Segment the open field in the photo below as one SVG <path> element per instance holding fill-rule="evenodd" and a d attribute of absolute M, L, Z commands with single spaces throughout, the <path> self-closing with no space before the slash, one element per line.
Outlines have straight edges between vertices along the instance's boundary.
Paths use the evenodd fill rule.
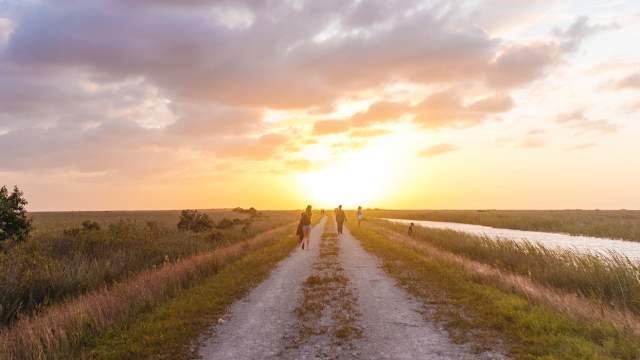
<path fill-rule="evenodd" d="M 143 270 L 156 267 L 237 242 L 273 228 L 296 221 L 298 211 L 263 211 L 259 217 L 228 210 L 203 211 L 210 216 L 214 228 L 201 232 L 181 231 L 176 228 L 180 211 L 102 212 L 33 213 L 35 232 L 27 241 L 8 248 L 6 252 L 0 252 L 0 328 L 11 323 L 20 315 L 27 315 L 64 300 L 130 277 Z M 82 228 L 81 223 L 86 220 L 97 222 L 99 228 Z"/>
<path fill-rule="evenodd" d="M 636 241 L 640 241 L 640 211 L 636 210 L 368 210 L 367 215 L 371 217 L 440 221 L 482 225 L 509 229 L 552 232 Z"/>
<path fill-rule="evenodd" d="M 50 358 L 64 358 L 75 357 L 87 344 L 93 344 L 94 338 L 102 336 L 104 331 L 114 326 L 124 326 L 127 321 L 163 305 L 168 300 L 178 297 L 183 298 L 184 291 L 221 271 L 231 264 L 272 244 L 277 244 L 282 249 L 282 241 L 293 244 L 291 240 L 294 227 L 292 223 L 262 233 L 247 240 L 228 245 L 159 267 L 145 270 L 134 276 L 117 282 L 111 286 L 92 291 L 51 306 L 29 318 L 22 318 L 10 327 L 0 331 L 0 358 L 33 359 L 45 357 Z M 231 288 L 227 290 L 231 296 L 256 283 L 250 281 L 237 289 Z M 256 265 L 255 270 L 263 271 L 268 270 L 269 262 L 265 260 L 261 267 Z M 233 297 L 220 294 L 222 301 L 231 301 Z M 212 306 L 219 306 L 214 302 Z"/>
<path fill-rule="evenodd" d="M 390 226 L 391 233 L 384 230 L 387 225 L 366 222 L 360 227 L 352 227 L 353 232 L 368 250 L 382 259 L 384 269 L 409 291 L 427 303 L 436 306 L 435 316 L 458 341 L 470 342 L 481 348 L 493 349 L 505 347 L 510 357 L 518 359 L 546 358 L 553 359 L 636 359 L 640 354 L 638 335 L 631 330 L 615 326 L 592 312 L 585 317 L 581 317 L 542 301 L 514 286 L 505 286 L 504 279 L 493 273 L 478 271 L 477 267 L 467 266 L 453 257 L 426 246 L 414 246 L 412 239 L 398 233 Z M 441 241 L 456 241 L 452 234 Z M 437 236 L 442 234 L 435 232 L 428 235 Z M 610 311 L 601 306 L 600 311 Z M 430 241 L 421 237 L 418 241 Z"/>

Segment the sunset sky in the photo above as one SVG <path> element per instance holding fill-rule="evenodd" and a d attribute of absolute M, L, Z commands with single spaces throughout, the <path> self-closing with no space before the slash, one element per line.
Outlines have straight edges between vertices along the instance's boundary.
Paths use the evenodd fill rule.
<path fill-rule="evenodd" d="M 549 0 L 525 1 L 499 0 L 451 1 L 333 0 L 312 1 L 226 0 L 60 0 L 54 1 L 0 0 L 0 185 L 19 185 L 30 202 L 29 210 L 165 209 L 252 206 L 265 209 L 300 208 L 309 203 L 319 207 L 333 207 L 339 202 L 349 207 L 548 209 L 565 208 L 640 209 L 640 0 Z"/>

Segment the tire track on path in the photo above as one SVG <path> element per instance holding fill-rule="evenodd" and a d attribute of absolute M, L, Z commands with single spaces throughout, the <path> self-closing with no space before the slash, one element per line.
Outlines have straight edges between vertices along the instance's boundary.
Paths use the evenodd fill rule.
<path fill-rule="evenodd" d="M 312 230 L 310 240 L 310 249 L 302 251 L 299 247 L 287 258 L 281 262 L 268 278 L 250 292 L 248 296 L 233 305 L 223 324 L 212 326 L 209 336 L 203 338 L 198 352 L 200 359 L 223 359 L 227 360 L 242 359 L 280 359 L 289 339 L 296 336 L 298 320 L 295 313 L 296 306 L 301 303 L 303 283 L 311 272 L 313 262 L 318 257 L 320 237 L 323 232 L 326 221 L 326 216 Z"/>

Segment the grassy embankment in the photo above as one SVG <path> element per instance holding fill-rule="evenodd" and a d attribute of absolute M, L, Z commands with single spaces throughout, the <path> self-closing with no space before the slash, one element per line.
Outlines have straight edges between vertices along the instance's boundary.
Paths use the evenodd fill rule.
<path fill-rule="evenodd" d="M 440 221 L 482 225 L 510 229 L 552 232 L 636 241 L 640 241 L 640 211 L 633 210 L 372 210 L 366 212 L 369 217 Z"/>
<path fill-rule="evenodd" d="M 31 238 L 0 253 L 0 328 L 11 324 L 19 315 L 28 316 L 35 310 L 41 310 L 51 305 L 129 277 L 143 270 L 159 266 L 234 243 L 275 227 L 295 221 L 297 214 L 293 212 L 263 212 L 261 216 L 254 217 L 229 211 L 206 211 L 215 225 L 213 229 L 198 233 L 179 231 L 176 227 L 179 217 L 179 211 L 160 211 L 156 212 L 98 212 L 38 213 L 32 214 L 36 231 Z M 82 229 L 79 224 L 85 220 L 95 221 L 101 229 Z M 231 220 L 223 223 L 224 218 Z"/>
<path fill-rule="evenodd" d="M 396 226 L 375 221 L 363 223 L 362 228 L 351 227 L 354 234 L 368 250 L 381 258 L 385 270 L 412 293 L 435 307 L 435 314 L 458 340 L 472 342 L 479 346 L 489 348 L 504 346 L 509 354 L 516 358 L 575 359 L 637 359 L 640 354 L 640 344 L 634 330 L 610 322 L 605 311 L 620 315 L 613 307 L 603 305 L 589 308 L 586 312 L 574 311 L 576 306 L 592 304 L 590 300 L 572 295 L 565 296 L 537 282 L 545 276 L 560 277 L 571 274 L 567 269 L 557 266 L 563 257 L 556 258 L 550 253 L 544 253 L 548 258 L 547 273 L 540 265 L 538 277 L 534 277 L 535 266 L 531 276 L 520 276 L 496 265 L 505 261 L 518 252 L 516 248 L 511 248 L 514 252 L 504 252 L 496 251 L 490 266 L 463 256 L 453 255 L 450 244 L 459 242 L 471 247 L 473 243 L 458 239 L 459 233 L 442 231 L 429 232 L 420 228 L 412 240 L 398 233 Z M 475 241 L 481 254 L 491 254 L 495 248 L 482 248 L 486 243 Z M 620 317 L 612 316 L 613 320 L 627 321 L 634 315 L 627 313 Z M 528 261 L 528 253 L 524 250 L 513 259 Z M 577 263 L 575 270 L 588 269 L 590 265 Z M 541 260 L 534 251 L 532 257 L 536 260 Z M 572 276 L 588 278 L 588 274 Z M 543 296 L 536 296 L 538 291 L 544 292 Z M 598 309 L 600 314 L 594 313 L 592 309 Z"/>
<path fill-rule="evenodd" d="M 111 286 L 98 289 L 48 308 L 34 316 L 20 320 L 13 326 L 0 333 L 0 358 L 67 358 L 69 354 L 75 354 L 86 345 L 99 346 L 101 336 L 110 328 L 115 335 L 128 330 L 127 325 L 141 323 L 136 318 L 142 314 L 152 313 L 185 291 L 205 279 L 215 274 L 222 274 L 219 281 L 229 286 L 226 292 L 220 291 L 219 301 L 214 306 L 233 301 L 232 295 L 237 294 L 254 285 L 255 281 L 248 280 L 239 284 L 224 282 L 227 271 L 241 277 L 238 267 L 227 269 L 248 254 L 260 254 L 276 260 L 285 255 L 278 246 L 296 246 L 292 236 L 294 225 L 288 225 L 263 233 L 248 240 L 221 247 L 174 262 L 168 262 L 161 266 L 141 271 L 135 275 L 117 282 Z M 248 266 L 246 275 L 256 278 L 266 274 L 273 263 L 264 258 L 253 258 L 252 266 Z M 142 342 L 128 342 L 129 348 L 124 348 L 119 359 L 144 347 Z M 158 332 L 150 335 L 164 339 L 165 332 Z M 179 296 L 184 299 L 190 304 L 191 295 Z M 207 293 L 204 297 L 211 301 L 212 293 Z M 90 357 L 103 357 L 99 351 Z M 183 318 L 178 307 L 177 317 Z M 185 344 L 175 343 L 176 349 Z M 207 302 L 201 297 L 201 305 Z M 198 315 L 192 314 L 192 322 Z M 150 334 L 145 334 L 145 339 L 149 339 Z M 162 342 L 166 347 L 172 344 Z M 264 262 L 266 267 L 257 265 Z M 113 330 L 119 326 L 121 331 Z M 128 335 L 125 339 L 134 339 Z"/>

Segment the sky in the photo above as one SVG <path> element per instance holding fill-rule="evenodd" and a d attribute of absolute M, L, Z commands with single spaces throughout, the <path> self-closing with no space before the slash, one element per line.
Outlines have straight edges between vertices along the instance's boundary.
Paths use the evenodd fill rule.
<path fill-rule="evenodd" d="M 525 2 L 506 0 L 432 1 L 400 0 L 128 0 L 0 0 L 0 185 L 18 185 L 25 194 L 31 211 L 255 207 L 263 209 L 294 209 L 309 205 L 332 208 L 336 205 L 409 209 L 640 209 L 640 23 L 640 2 L 633 0 L 533 0 Z"/>

